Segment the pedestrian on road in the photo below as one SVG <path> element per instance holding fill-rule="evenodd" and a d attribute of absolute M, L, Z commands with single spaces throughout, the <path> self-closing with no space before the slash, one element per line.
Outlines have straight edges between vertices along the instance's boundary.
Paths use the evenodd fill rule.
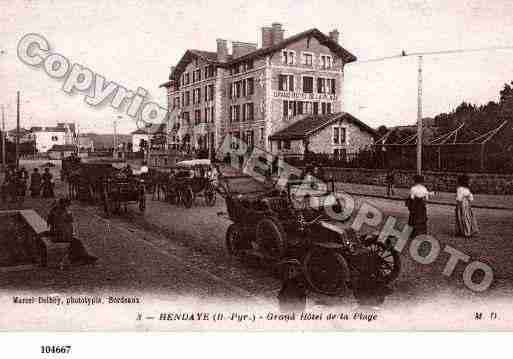
<path fill-rule="evenodd" d="M 392 169 L 387 173 L 386 178 L 387 196 L 390 197 L 394 195 L 395 174 L 395 173 L 393 169 Z"/>
<path fill-rule="evenodd" d="M 432 196 L 434 192 L 429 192 L 424 185 L 424 178 L 420 175 L 414 175 L 414 185 L 410 188 L 410 193 L 405 203 L 409 211 L 408 225 L 413 228 L 411 235 L 413 238 L 419 235 L 427 234 L 427 213 L 426 202 L 431 194 Z"/>
<path fill-rule="evenodd" d="M 52 179 L 53 177 L 51 173 L 50 172 L 48 167 L 46 167 L 42 176 L 42 197 L 45 198 L 53 198 L 54 196 L 54 192 Z"/>
<path fill-rule="evenodd" d="M 30 186 L 31 196 L 34 197 L 38 197 L 40 196 L 41 188 L 41 183 L 42 179 L 37 167 L 35 167 L 31 176 Z"/>
<path fill-rule="evenodd" d="M 61 197 L 51 209 L 47 218 L 47 222 L 50 227 L 50 233 L 54 242 L 59 242 L 70 243 L 70 247 L 68 256 L 71 263 L 74 264 L 92 264 L 96 262 L 98 258 L 90 254 L 89 253 L 81 241 L 73 235 L 73 217 L 68 208 L 70 204 L 70 200 L 62 198 Z"/>
<path fill-rule="evenodd" d="M 471 203 L 473 200 L 473 195 L 469 188 L 469 177 L 466 175 L 462 175 L 458 177 L 458 186 L 456 192 L 456 207 L 455 211 L 456 221 L 456 236 L 463 236 L 468 239 L 479 232 L 477 221 L 474 215 L 471 207 Z"/>

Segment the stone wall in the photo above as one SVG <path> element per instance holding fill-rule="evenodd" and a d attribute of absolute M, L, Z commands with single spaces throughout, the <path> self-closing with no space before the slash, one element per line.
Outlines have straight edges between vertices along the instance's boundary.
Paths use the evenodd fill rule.
<path fill-rule="evenodd" d="M 470 178 L 470 187 L 474 193 L 491 194 L 513 194 L 513 174 L 466 173 Z M 325 173 L 328 179 L 333 175 L 336 181 L 354 183 L 385 186 L 386 170 L 361 169 L 357 168 L 325 168 Z M 464 173 L 454 172 L 441 172 L 425 171 L 423 175 L 427 186 L 431 191 L 454 192 L 456 188 L 457 180 L 458 176 Z M 410 187 L 413 183 L 414 171 L 395 171 L 395 187 Z"/>

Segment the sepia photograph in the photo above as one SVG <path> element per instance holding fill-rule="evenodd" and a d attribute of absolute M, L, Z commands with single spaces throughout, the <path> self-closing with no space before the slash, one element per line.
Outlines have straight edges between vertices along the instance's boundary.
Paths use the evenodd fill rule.
<path fill-rule="evenodd" d="M 513 331 L 513 37 L 513 3 L 506 0 L 386 0 L 267 1 L 141 0 L 0 0 L 0 104 L 1 108 L 0 221 L 0 331 L 37 332 L 343 331 Z M 68 346 L 50 345 L 41 347 L 40 357 L 70 353 Z"/>

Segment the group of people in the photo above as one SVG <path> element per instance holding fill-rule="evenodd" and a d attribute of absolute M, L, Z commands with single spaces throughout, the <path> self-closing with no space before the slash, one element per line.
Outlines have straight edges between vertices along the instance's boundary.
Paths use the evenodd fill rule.
<path fill-rule="evenodd" d="M 473 213 L 471 204 L 474 199 L 472 192 L 470 190 L 470 181 L 468 175 L 462 175 L 458 177 L 458 182 L 456 190 L 456 206 L 455 210 L 456 236 L 468 238 L 478 234 L 479 230 L 476 218 Z M 408 223 L 413 229 L 412 236 L 427 234 L 427 214 L 426 201 L 435 193 L 428 191 L 424 184 L 424 177 L 417 174 L 414 178 L 414 184 L 410 189 L 409 195 L 406 200 L 406 205 L 409 211 L 409 218 Z"/>
<path fill-rule="evenodd" d="M 26 195 L 29 178 L 28 171 L 23 167 L 17 168 L 14 166 L 9 166 L 6 170 L 1 188 L 2 200 L 4 202 L 10 198 L 11 202 L 18 202 L 19 200 L 23 200 Z M 42 197 L 47 198 L 54 197 L 53 182 L 53 177 L 48 168 L 45 168 L 44 173 L 41 175 L 38 168 L 34 168 L 33 172 L 30 176 L 30 182 L 29 189 L 32 197 L 40 197 L 42 191 Z"/>

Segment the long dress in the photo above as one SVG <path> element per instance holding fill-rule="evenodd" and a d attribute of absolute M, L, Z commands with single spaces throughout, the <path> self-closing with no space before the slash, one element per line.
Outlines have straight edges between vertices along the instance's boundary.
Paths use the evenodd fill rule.
<path fill-rule="evenodd" d="M 427 234 L 427 214 L 426 201 L 428 197 L 429 193 L 426 188 L 422 185 L 416 185 L 411 188 L 410 192 L 410 196 L 406 199 L 406 206 L 408 207 L 409 213 L 408 225 L 414 228 L 410 236 L 415 237 L 419 235 Z"/>
<path fill-rule="evenodd" d="M 456 197 L 456 207 L 455 211 L 456 221 L 456 236 L 462 236 L 469 237 L 479 232 L 478 226 L 476 218 L 473 213 L 471 206 L 471 202 L 473 201 L 473 195 L 467 187 L 458 187 Z"/>
<path fill-rule="evenodd" d="M 42 196 L 45 198 L 54 197 L 53 189 L 52 176 L 50 173 L 44 173 L 42 176 L 42 192 L 43 190 Z"/>
<path fill-rule="evenodd" d="M 31 195 L 34 197 L 39 196 L 41 191 L 41 175 L 38 173 L 40 172 L 35 172 L 31 174 L 31 180 L 30 185 Z"/>

